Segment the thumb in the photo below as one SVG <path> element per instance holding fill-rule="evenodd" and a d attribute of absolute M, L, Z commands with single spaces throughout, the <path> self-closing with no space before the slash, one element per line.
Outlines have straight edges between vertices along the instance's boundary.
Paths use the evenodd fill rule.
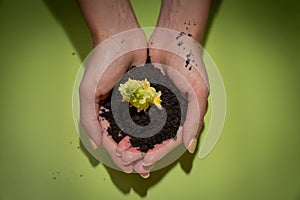
<path fill-rule="evenodd" d="M 85 84 L 81 84 L 79 92 L 80 100 L 80 124 L 84 130 L 91 139 L 91 144 L 94 149 L 95 149 L 101 144 L 101 140 L 102 132 L 98 118 L 98 116 L 99 104 L 95 102 L 95 97 L 94 92 L 86 87 L 85 88 Z"/>
<path fill-rule="evenodd" d="M 189 97 L 188 100 L 188 105 L 186 117 L 185 121 L 183 125 L 183 143 L 190 153 L 194 153 L 195 150 L 197 145 L 197 139 L 199 135 L 199 133 L 203 125 L 203 119 L 206 112 L 207 106 L 207 95 L 204 95 L 198 94 L 196 98 L 196 94 L 193 94 L 193 97 Z"/>

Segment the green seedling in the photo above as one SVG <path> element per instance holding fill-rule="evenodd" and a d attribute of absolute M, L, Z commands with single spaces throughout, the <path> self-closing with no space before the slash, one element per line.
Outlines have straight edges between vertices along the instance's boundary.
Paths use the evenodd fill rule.
<path fill-rule="evenodd" d="M 138 112 L 143 111 L 141 110 L 146 111 L 151 105 L 155 105 L 160 109 L 162 109 L 160 95 L 161 97 L 161 91 L 157 92 L 155 88 L 151 87 L 149 81 L 148 83 L 147 79 L 143 80 L 133 80 L 129 78 L 128 81 L 123 84 L 120 84 L 119 90 L 122 96 L 122 101 L 129 102 L 130 105 L 136 107 Z"/>

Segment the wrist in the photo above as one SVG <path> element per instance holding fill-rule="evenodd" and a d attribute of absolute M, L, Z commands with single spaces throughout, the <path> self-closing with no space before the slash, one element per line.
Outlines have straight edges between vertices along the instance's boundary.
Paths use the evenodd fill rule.
<path fill-rule="evenodd" d="M 157 27 L 169 29 L 183 33 L 185 35 L 192 37 L 195 41 L 200 42 L 202 37 L 202 34 L 196 24 L 195 20 L 191 19 L 176 20 L 176 19 L 181 17 L 175 16 L 178 14 L 176 14 L 175 13 L 173 17 L 170 16 L 169 18 L 174 19 L 169 21 L 167 20 L 160 20 L 158 24 L 157 23 Z"/>
<path fill-rule="evenodd" d="M 103 24 L 96 29 L 92 31 L 91 32 L 93 44 L 95 46 L 97 45 L 108 38 L 114 35 L 131 29 L 140 28 L 139 24 L 133 20 L 132 20 L 129 22 L 124 23 L 125 19 L 120 18 L 114 21 L 117 23 L 109 24 Z"/>
<path fill-rule="evenodd" d="M 86 22 L 90 31 L 92 38 L 93 44 L 95 46 L 104 40 L 113 35 L 127 30 L 140 27 L 135 16 L 131 5 L 129 0 L 103 0 L 99 1 L 91 0 L 77 0 L 81 9 Z"/>
<path fill-rule="evenodd" d="M 203 1 L 195 0 L 188 0 L 190 1 L 182 0 L 163 0 L 162 3 L 160 15 L 157 23 L 157 27 L 165 28 L 174 30 L 183 33 L 188 36 L 192 37 L 196 41 L 201 43 L 204 33 L 209 10 L 210 0 L 201 0 Z"/>

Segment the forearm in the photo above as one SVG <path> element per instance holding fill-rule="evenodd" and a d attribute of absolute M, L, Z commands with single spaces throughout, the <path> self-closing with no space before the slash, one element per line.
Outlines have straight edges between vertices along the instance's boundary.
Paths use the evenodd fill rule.
<path fill-rule="evenodd" d="M 104 40 L 108 37 L 114 34 L 134 28 L 140 27 L 135 16 L 129 0 L 77 0 L 78 3 L 90 31 L 94 45 L 95 47 L 99 43 Z"/>
<path fill-rule="evenodd" d="M 162 0 L 162 3 L 160 13 L 157 24 L 157 27 L 167 28 L 181 32 L 183 32 L 187 35 L 191 36 L 197 41 L 201 42 L 204 34 L 206 22 L 208 17 L 209 10 L 210 4 L 210 0 Z"/>

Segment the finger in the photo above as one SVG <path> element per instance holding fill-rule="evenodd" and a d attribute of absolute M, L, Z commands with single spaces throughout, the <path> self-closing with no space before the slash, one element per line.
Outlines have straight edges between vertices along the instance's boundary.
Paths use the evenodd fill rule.
<path fill-rule="evenodd" d="M 197 97 L 196 97 L 194 93 L 192 98 L 190 94 L 188 98 L 189 99 L 186 117 L 183 127 L 183 141 L 185 146 L 188 150 L 190 153 L 194 153 L 195 150 L 197 145 L 197 140 L 200 130 L 203 125 L 203 118 L 206 111 L 207 99 L 207 95 L 203 94 L 202 96 L 202 94 L 198 92 Z"/>
<path fill-rule="evenodd" d="M 132 164 L 126 165 L 126 166 L 122 164 L 122 162 L 121 158 L 116 156 L 116 151 L 117 145 L 107 133 L 108 132 L 104 132 L 103 134 L 102 143 L 104 147 L 107 151 L 110 154 L 111 158 L 116 165 L 122 170 L 126 173 L 131 173 L 133 170 L 133 166 Z"/>
<path fill-rule="evenodd" d="M 180 144 L 182 143 L 182 127 L 180 127 L 177 133 L 177 135 L 176 140 L 172 139 L 167 140 L 165 141 L 161 144 L 156 145 L 155 148 L 150 150 L 145 154 L 143 162 L 143 166 L 149 167 L 150 166 L 154 165 L 154 163 L 155 163 L 161 159 L 167 154 L 170 152 Z"/>
<path fill-rule="evenodd" d="M 122 153 L 127 150 L 131 147 L 130 141 L 130 137 L 128 136 L 125 137 L 118 143 L 116 151 L 116 155 L 120 157 L 121 155 L 122 157 Z"/>
<path fill-rule="evenodd" d="M 138 148 L 132 147 L 130 148 L 126 151 L 123 152 L 122 155 L 121 159 L 124 165 L 127 165 L 133 163 L 135 161 L 139 160 L 144 157 L 143 153 L 140 151 L 136 149 Z"/>
<path fill-rule="evenodd" d="M 134 58 L 132 64 L 132 66 L 141 66 L 145 64 L 147 57 L 146 49 L 138 49 L 140 50 L 136 50 L 134 53 Z"/>
<path fill-rule="evenodd" d="M 87 133 L 90 138 L 90 141 L 92 146 L 94 150 L 101 144 L 102 131 L 98 121 L 97 119 L 95 120 L 89 120 L 81 118 L 80 121 L 81 124 L 84 129 Z"/>
<path fill-rule="evenodd" d="M 84 82 L 82 82 L 80 88 L 80 123 L 84 129 L 91 139 L 92 141 L 92 146 L 98 147 L 101 143 L 101 129 L 98 118 L 98 113 L 95 111 L 99 110 L 99 104 L 95 102 L 94 96 L 93 92 L 89 89 L 88 90 Z"/>
<path fill-rule="evenodd" d="M 102 142 L 105 149 L 107 150 L 115 164 L 120 168 L 127 173 L 131 173 L 133 168 L 132 165 L 130 165 L 124 166 L 120 157 L 117 157 L 116 153 L 117 145 L 113 140 L 108 134 L 107 130 L 110 125 L 108 121 L 104 119 L 100 121 L 100 124 L 103 130 L 103 137 Z M 103 119 L 102 117 L 101 119 Z"/>
<path fill-rule="evenodd" d="M 147 167 L 143 166 L 143 162 L 142 159 L 138 161 L 137 161 L 134 166 L 134 170 L 138 173 L 139 173 L 142 178 L 149 178 L 150 176 L 150 171 L 153 167 L 154 166 L 149 166 Z"/>

